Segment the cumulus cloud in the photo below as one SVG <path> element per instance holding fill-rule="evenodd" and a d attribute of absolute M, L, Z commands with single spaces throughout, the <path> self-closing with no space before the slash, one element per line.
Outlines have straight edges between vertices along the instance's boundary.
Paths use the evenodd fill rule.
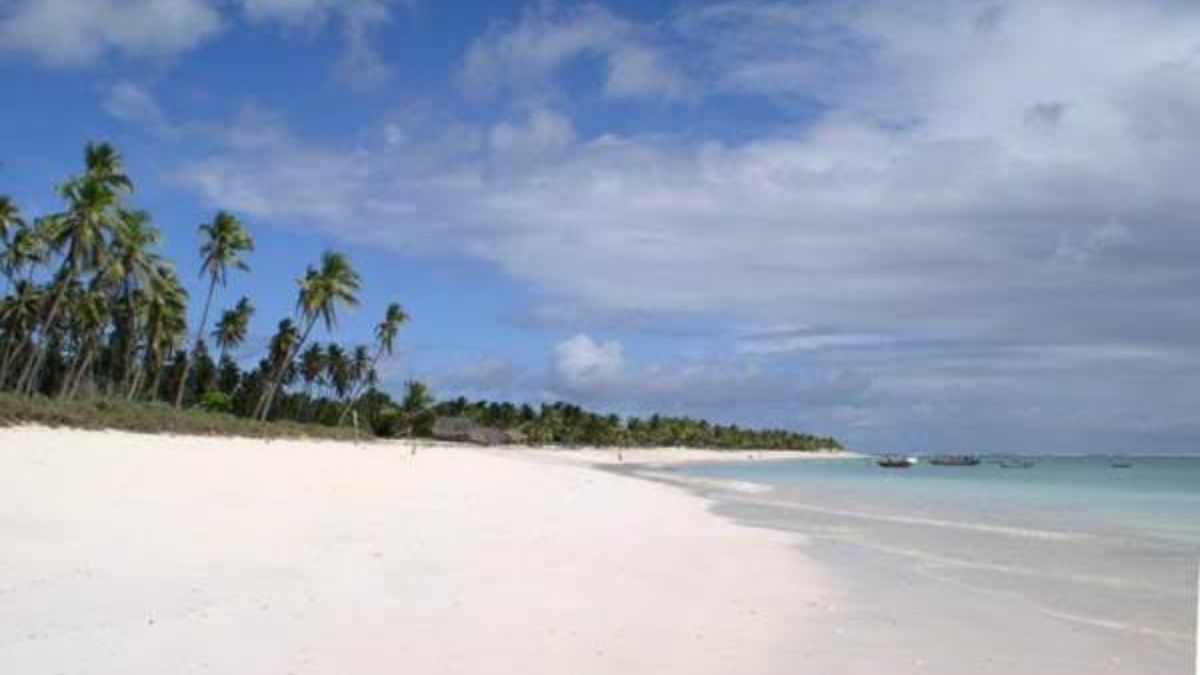
<path fill-rule="evenodd" d="M 646 97 L 672 99 L 688 97 L 693 89 L 687 79 L 654 44 L 648 31 L 596 4 L 585 4 L 577 9 L 564 9 L 555 3 L 546 3 L 527 11 L 515 25 L 498 24 L 470 47 L 459 79 L 468 90 L 478 94 L 523 93 L 543 89 L 568 65 L 590 57 L 604 62 L 606 71 L 604 94 L 616 97 Z"/>
<path fill-rule="evenodd" d="M 372 30 L 390 20 L 392 5 L 410 4 L 416 0 L 235 0 L 229 3 L 214 0 L 10 0 L 0 3 L 0 51 L 29 55 L 45 64 L 58 67 L 90 67 L 111 54 L 140 58 L 168 58 L 187 52 L 218 33 L 223 25 L 222 12 L 232 7 L 240 8 L 240 15 L 252 23 L 281 25 L 314 30 L 335 21 L 344 33 L 346 48 L 337 70 L 344 79 L 358 86 L 373 86 L 386 80 L 391 73 L 371 38 Z"/>
<path fill-rule="evenodd" d="M 1200 249 L 1200 195 L 1194 184 L 1200 161 L 1200 9 L 1193 4 L 1123 0 L 1000 0 L 986 5 L 966 0 L 911 4 L 866 0 L 853 3 L 736 3 L 707 5 L 679 16 L 676 30 L 697 45 L 695 64 L 719 92 L 762 97 L 788 120 L 783 126 L 759 128 L 744 140 L 579 131 L 562 113 L 544 105 L 487 129 L 453 121 L 414 130 L 390 119 L 386 141 L 341 148 L 316 144 L 282 133 L 250 152 L 232 145 L 193 168 L 189 182 L 209 200 L 407 251 L 422 247 L 476 256 L 570 305 L 640 316 L 697 314 L 735 325 L 816 325 L 820 332 L 743 345 L 747 355 L 806 354 L 825 373 L 847 368 L 840 354 L 853 353 L 877 386 L 887 411 L 838 423 L 873 432 L 912 418 L 926 395 L 944 402 L 941 419 L 954 420 L 953 396 L 990 404 L 992 418 L 1016 424 L 1030 415 L 1026 399 L 1037 398 L 1049 426 L 1064 405 L 1062 397 L 1020 394 L 1052 391 L 1068 367 L 1080 388 L 1106 387 L 1101 366 L 1120 356 L 1123 372 L 1162 377 L 1164 393 L 1198 385 L 1194 345 L 1200 343 L 1200 317 L 1185 311 L 1200 287 L 1193 251 Z M 613 15 L 594 8 L 571 13 L 542 10 L 472 46 L 463 78 L 472 86 L 513 91 L 534 86 L 580 54 L 598 54 L 610 63 Z M 1104 412 L 1124 401 L 1123 420 L 1177 420 L 1182 398 L 1145 396 L 1141 385 L 1125 381 L 1122 389 L 1080 404 Z"/>
<path fill-rule="evenodd" d="M 569 387 L 579 389 L 608 386 L 616 382 L 622 374 L 625 365 L 624 361 L 623 346 L 618 342 L 596 343 L 588 335 L 580 334 L 558 344 L 555 348 L 555 356 L 554 373 Z"/>
<path fill-rule="evenodd" d="M 14 0 L 0 6 L 0 50 L 28 55 L 50 66 L 85 66 L 111 53 L 134 57 L 168 57 L 190 49 L 219 30 L 221 22 L 218 12 L 209 0 L 34 0 Z"/>

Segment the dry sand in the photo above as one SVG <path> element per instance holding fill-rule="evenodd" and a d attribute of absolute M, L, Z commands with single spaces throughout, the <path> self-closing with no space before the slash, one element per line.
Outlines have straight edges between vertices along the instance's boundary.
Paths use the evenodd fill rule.
<path fill-rule="evenodd" d="M 419 673 L 555 675 L 602 673 L 796 673 L 805 660 L 808 628 L 834 596 L 824 575 L 781 533 L 743 528 L 709 513 L 705 502 L 680 490 L 587 467 L 588 456 L 427 446 L 412 456 L 409 443 L 364 445 L 154 436 L 19 427 L 0 431 L 0 674 L 143 675 L 225 673 L 241 675 Z M 660 462 L 679 455 L 655 452 Z"/>

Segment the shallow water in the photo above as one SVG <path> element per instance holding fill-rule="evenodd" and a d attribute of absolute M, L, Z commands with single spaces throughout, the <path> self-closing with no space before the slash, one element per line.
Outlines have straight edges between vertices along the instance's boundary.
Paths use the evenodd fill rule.
<path fill-rule="evenodd" d="M 867 460 L 758 461 L 690 466 L 673 473 L 717 500 L 717 510 L 755 525 L 795 531 L 807 535 L 809 553 L 823 561 L 846 590 L 846 606 L 830 611 L 828 649 L 849 652 L 869 648 L 896 661 L 890 672 L 1135 673 L 1139 675 L 1192 673 L 1197 565 L 1200 558 L 1200 459 L 1136 458 L 1129 469 L 1116 469 L 1107 457 L 1041 457 L 1031 469 L 1006 469 L 993 465 L 886 470 Z"/>

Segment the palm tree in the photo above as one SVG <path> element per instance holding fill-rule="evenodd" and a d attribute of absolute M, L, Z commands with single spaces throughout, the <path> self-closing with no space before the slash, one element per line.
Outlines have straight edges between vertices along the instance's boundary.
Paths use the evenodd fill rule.
<path fill-rule="evenodd" d="M 231 214 L 221 210 L 215 217 L 212 223 L 201 225 L 199 229 L 206 239 L 201 248 L 202 264 L 202 275 L 207 273 L 210 282 L 201 320 L 198 326 L 192 352 L 185 358 L 184 365 L 176 393 L 175 404 L 176 409 L 181 408 L 187 381 L 193 360 L 192 356 L 199 349 L 207 323 L 208 315 L 215 290 L 218 284 L 224 287 L 227 281 L 227 270 L 231 266 L 241 270 L 250 269 L 241 257 L 244 253 L 252 251 L 254 246 L 253 241 L 241 223 Z"/>
<path fill-rule="evenodd" d="M 45 296 L 38 287 L 29 281 L 21 280 L 16 283 L 12 294 L 0 301 L 0 327 L 5 337 L 3 348 L 0 352 L 0 388 L 4 388 L 8 383 L 11 370 L 21 352 L 28 349 L 32 333 L 36 326 L 37 318 Z"/>
<path fill-rule="evenodd" d="M 132 399 L 134 386 L 139 373 L 134 363 L 139 341 L 139 324 L 147 318 L 146 301 L 147 291 L 164 261 L 150 249 L 159 243 L 162 234 L 151 224 L 149 215 L 142 211 L 122 211 L 113 230 L 110 252 L 104 268 L 97 278 L 99 282 L 112 288 L 114 305 L 119 302 L 123 309 L 121 313 L 122 322 L 118 323 L 121 351 L 120 358 L 110 376 L 120 374 L 126 397 Z"/>
<path fill-rule="evenodd" d="M 24 222 L 20 215 L 18 207 L 13 202 L 10 197 L 6 196 L 0 195 L 0 239 L 7 240 L 11 231 L 19 227 L 24 227 Z"/>
<path fill-rule="evenodd" d="M 267 359 L 260 367 L 261 373 L 266 376 L 262 383 L 262 390 L 256 407 L 252 414 L 253 418 L 260 418 L 260 407 L 264 405 L 268 395 L 273 396 L 272 388 L 287 377 L 293 355 L 298 349 L 301 342 L 300 333 L 295 323 L 290 319 L 283 319 L 278 325 L 276 333 L 272 336 L 269 346 Z M 261 416 L 265 420 L 265 413 Z"/>
<path fill-rule="evenodd" d="M 254 314 L 255 309 L 247 297 L 242 297 L 233 309 L 224 311 L 211 334 L 220 350 L 220 360 L 224 360 L 229 353 L 234 350 L 244 342 L 247 336 L 249 322 Z"/>
<path fill-rule="evenodd" d="M 46 261 L 48 251 L 46 237 L 48 227 L 46 220 L 36 222 L 33 226 L 27 225 L 17 227 L 6 249 L 0 253 L 0 270 L 15 282 L 20 277 L 21 270 L 25 269 L 25 280 L 32 282 L 36 267 Z"/>
<path fill-rule="evenodd" d="M 104 326 L 108 324 L 109 310 L 109 295 L 105 289 L 97 287 L 79 294 L 69 313 L 73 324 L 80 336 L 80 343 L 75 360 L 61 384 L 58 394 L 60 398 L 74 398 L 86 375 L 90 372 Z"/>
<path fill-rule="evenodd" d="M 344 349 L 336 344 L 330 344 L 327 348 L 325 361 L 325 376 L 335 395 L 339 398 L 344 397 L 350 388 L 351 372 L 351 363 Z"/>
<path fill-rule="evenodd" d="M 299 374 L 304 383 L 306 394 L 309 400 L 305 416 L 311 419 L 314 395 L 313 389 L 315 384 L 323 384 L 327 361 L 326 352 L 320 343 L 314 342 L 299 355 Z"/>
<path fill-rule="evenodd" d="M 9 241 L 10 234 L 23 229 L 25 225 L 15 204 L 6 196 L 0 196 L 0 242 L 6 246 L 6 252 L 11 245 Z M 14 276 L 17 268 L 9 266 L 5 261 L 0 263 L 0 273 L 3 273 L 7 280 L 5 295 L 11 292 L 12 284 L 15 283 Z"/>
<path fill-rule="evenodd" d="M 351 386 L 350 393 L 352 394 L 363 387 L 374 384 L 376 380 L 376 374 L 372 366 L 373 358 L 369 349 L 366 345 L 357 345 L 353 351 L 350 361 Z"/>
<path fill-rule="evenodd" d="M 297 308 L 305 324 L 300 340 L 277 367 L 268 382 L 255 412 L 255 417 L 266 420 L 284 373 L 284 369 L 291 359 L 293 354 L 305 344 L 318 320 L 324 323 L 326 330 L 332 330 L 336 325 L 337 307 L 341 305 L 353 307 L 358 305 L 357 291 L 360 285 L 360 278 L 344 255 L 333 251 L 326 251 L 322 256 L 320 268 L 309 268 L 300 283 Z"/>
<path fill-rule="evenodd" d="M 370 362 L 369 371 L 375 372 L 379 359 L 385 354 L 390 356 L 393 352 L 394 342 L 401 326 L 409 320 L 409 316 L 399 303 L 391 303 L 386 311 L 384 320 L 375 327 L 376 345 L 376 351 Z M 343 408 L 339 416 L 338 424 L 341 425 L 350 411 L 361 390 L 361 386 L 357 386 L 350 399 Z M 365 378 L 358 383 L 364 384 L 367 378 Z"/>
<path fill-rule="evenodd" d="M 39 323 L 42 335 L 18 380 L 18 389 L 30 395 L 37 389 L 39 371 L 45 359 L 49 333 L 59 316 L 68 287 L 81 273 L 98 267 L 103 250 L 104 235 L 111 230 L 121 193 L 132 190 L 132 184 L 122 170 L 120 156 L 112 146 L 103 144 L 88 144 L 85 153 L 86 173 L 67 182 L 59 191 L 67 202 L 67 210 L 47 220 L 50 249 L 66 251 L 54 283 L 50 301 Z"/>
<path fill-rule="evenodd" d="M 186 331 L 187 294 L 173 267 L 164 264 L 158 267 L 146 293 L 146 349 L 142 367 L 128 393 L 129 398 L 136 398 L 141 388 L 141 374 L 150 369 L 153 373 L 153 379 L 148 390 L 149 398 L 157 397 L 167 356 L 174 352 L 183 341 Z"/>

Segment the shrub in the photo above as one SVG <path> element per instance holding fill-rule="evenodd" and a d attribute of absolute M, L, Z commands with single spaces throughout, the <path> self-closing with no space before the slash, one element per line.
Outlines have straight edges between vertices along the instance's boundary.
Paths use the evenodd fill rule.
<path fill-rule="evenodd" d="M 233 402 L 232 397 L 225 393 L 220 391 L 208 391 L 201 395 L 198 403 L 198 407 L 205 411 L 215 413 L 232 413 L 233 407 Z"/>
<path fill-rule="evenodd" d="M 385 406 L 371 419 L 372 430 L 376 436 L 387 438 L 394 438 L 400 436 L 405 432 L 407 425 L 407 420 L 404 412 L 393 406 Z"/>

